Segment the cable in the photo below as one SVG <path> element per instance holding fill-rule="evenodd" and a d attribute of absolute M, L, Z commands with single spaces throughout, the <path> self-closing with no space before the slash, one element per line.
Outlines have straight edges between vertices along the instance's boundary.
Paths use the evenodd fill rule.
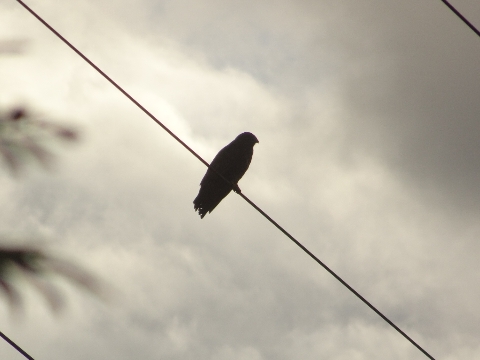
<path fill-rule="evenodd" d="M 112 79 L 85 56 L 60 34 L 38 15 L 29 7 L 24 3 L 20 0 L 16 0 L 18 2 L 44 25 L 58 37 L 68 46 L 90 65 L 106 79 L 138 107 L 153 120 L 159 125 L 169 134 L 182 145 L 191 153 L 195 156 L 203 163 L 208 167 L 210 165 L 204 160 L 192 149 L 178 137 L 145 108 L 138 102 Z"/>
<path fill-rule="evenodd" d="M 440 0 L 451 10 L 468 26 L 479 36 L 480 36 L 480 31 L 471 23 L 452 5 L 446 0 Z"/>
<path fill-rule="evenodd" d="M 267 214 L 243 194 L 239 193 L 246 201 L 266 218 L 278 229 L 297 245 L 328 272 L 336 279 L 356 296 L 378 315 L 398 332 L 425 355 L 431 360 L 435 360 L 431 355 L 418 344 L 396 325 L 352 287 L 332 270 L 312 253 L 303 245 L 291 235 L 282 227 L 277 223 Z"/>
<path fill-rule="evenodd" d="M 10 339 L 4 334 L 0 330 L 0 337 L 1 337 L 11 345 L 26 358 L 30 360 L 35 360 L 29 355 L 22 349 Z"/>
<path fill-rule="evenodd" d="M 242 192 L 237 193 L 284 234 L 297 245 L 327 271 L 356 296 L 390 325 L 420 351 L 431 360 L 435 360 L 432 356 L 397 326 L 375 307 L 319 259 L 275 221 L 247 197 Z M 190 152 L 209 168 L 211 166 L 193 150 L 180 139 L 148 111 L 93 63 L 45 21 L 30 8 L 20 0 L 17 0 L 22 6 L 41 22 L 67 45 L 80 56 L 129 99 L 173 137 Z M 226 181 L 229 182 L 221 175 L 215 169 L 211 168 Z"/>

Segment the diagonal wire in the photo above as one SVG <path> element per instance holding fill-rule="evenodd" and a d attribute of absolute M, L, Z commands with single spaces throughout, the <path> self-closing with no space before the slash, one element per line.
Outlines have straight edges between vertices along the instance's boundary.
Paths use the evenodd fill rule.
<path fill-rule="evenodd" d="M 246 201 L 291 240 L 327 271 L 371 309 L 390 325 L 406 339 L 426 356 L 431 360 L 435 360 L 432 356 L 403 331 L 360 294 L 304 246 L 246 196 L 242 193 L 238 192 L 241 197 Z M 139 103 L 114 81 L 84 55 L 29 7 L 20 0 L 16 0 L 20 4 L 43 24 L 89 64 L 106 79 L 151 118 L 174 138 L 191 153 L 210 169 L 210 165 L 185 143 L 179 138 L 152 114 Z M 226 181 L 229 182 L 219 173 L 215 169 L 211 168 Z"/>
<path fill-rule="evenodd" d="M 371 309 L 405 338 L 431 360 L 435 360 L 432 356 L 396 325 L 373 305 L 352 287 L 311 252 L 268 215 L 242 193 L 239 193 L 240 196 L 244 198 L 247 202 L 259 212 L 266 218 L 285 235 L 291 240 L 320 265 L 336 279 L 356 296 Z"/>
<path fill-rule="evenodd" d="M 0 337 L 1 337 L 6 341 L 26 358 L 30 360 L 34 360 L 33 357 L 32 357 L 29 355 L 14 342 L 10 339 L 2 332 L 0 330 Z"/>
<path fill-rule="evenodd" d="M 182 145 L 191 153 L 196 157 L 203 163 L 208 167 L 210 165 L 204 160 L 192 149 L 184 142 L 178 137 L 161 122 L 152 114 L 121 87 L 82 53 L 66 39 L 37 14 L 21 0 L 16 0 L 18 2 L 44 25 L 58 37 L 76 53 L 84 60 L 89 64 L 124 95 L 138 107 L 147 115 L 159 125 L 169 134 Z"/>
<path fill-rule="evenodd" d="M 480 31 L 469 21 L 452 5 L 446 0 L 441 0 L 445 5 L 461 19 L 466 25 L 470 27 L 472 31 L 474 31 L 479 37 L 480 35 Z"/>

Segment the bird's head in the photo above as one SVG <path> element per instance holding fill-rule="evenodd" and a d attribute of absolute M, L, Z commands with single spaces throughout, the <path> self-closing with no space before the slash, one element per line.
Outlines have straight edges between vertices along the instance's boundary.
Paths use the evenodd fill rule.
<path fill-rule="evenodd" d="M 236 140 L 251 144 L 252 146 L 259 142 L 255 135 L 249 132 L 244 132 L 237 136 Z"/>

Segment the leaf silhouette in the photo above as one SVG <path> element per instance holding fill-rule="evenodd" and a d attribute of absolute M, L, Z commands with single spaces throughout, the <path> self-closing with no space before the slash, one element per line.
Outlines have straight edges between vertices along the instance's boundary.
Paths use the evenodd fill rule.
<path fill-rule="evenodd" d="M 78 286 L 96 295 L 103 297 L 107 295 L 106 290 L 106 284 L 102 284 L 98 279 L 79 267 L 68 261 L 48 255 L 44 252 L 34 247 L 14 247 L 0 246 L 0 291 L 2 289 L 12 307 L 20 308 L 22 304 L 22 299 L 16 285 L 18 275 L 22 276 L 43 295 L 49 304 L 53 311 L 58 311 L 64 306 L 64 299 L 59 290 L 46 280 L 47 275 L 54 275 L 61 276 Z"/>

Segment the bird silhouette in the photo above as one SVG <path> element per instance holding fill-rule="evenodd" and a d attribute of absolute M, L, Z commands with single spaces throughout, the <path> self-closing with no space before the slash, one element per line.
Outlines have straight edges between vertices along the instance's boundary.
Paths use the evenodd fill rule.
<path fill-rule="evenodd" d="M 197 211 L 202 219 L 208 213 L 212 212 L 217 205 L 232 191 L 241 192 L 237 184 L 249 167 L 253 154 L 253 148 L 256 143 L 259 143 L 258 139 L 251 132 L 244 132 L 239 135 L 230 143 L 220 150 L 211 163 L 211 164 L 200 184 L 200 190 L 197 196 L 193 202 L 195 211 Z M 223 177 L 219 176 L 220 173 Z"/>

